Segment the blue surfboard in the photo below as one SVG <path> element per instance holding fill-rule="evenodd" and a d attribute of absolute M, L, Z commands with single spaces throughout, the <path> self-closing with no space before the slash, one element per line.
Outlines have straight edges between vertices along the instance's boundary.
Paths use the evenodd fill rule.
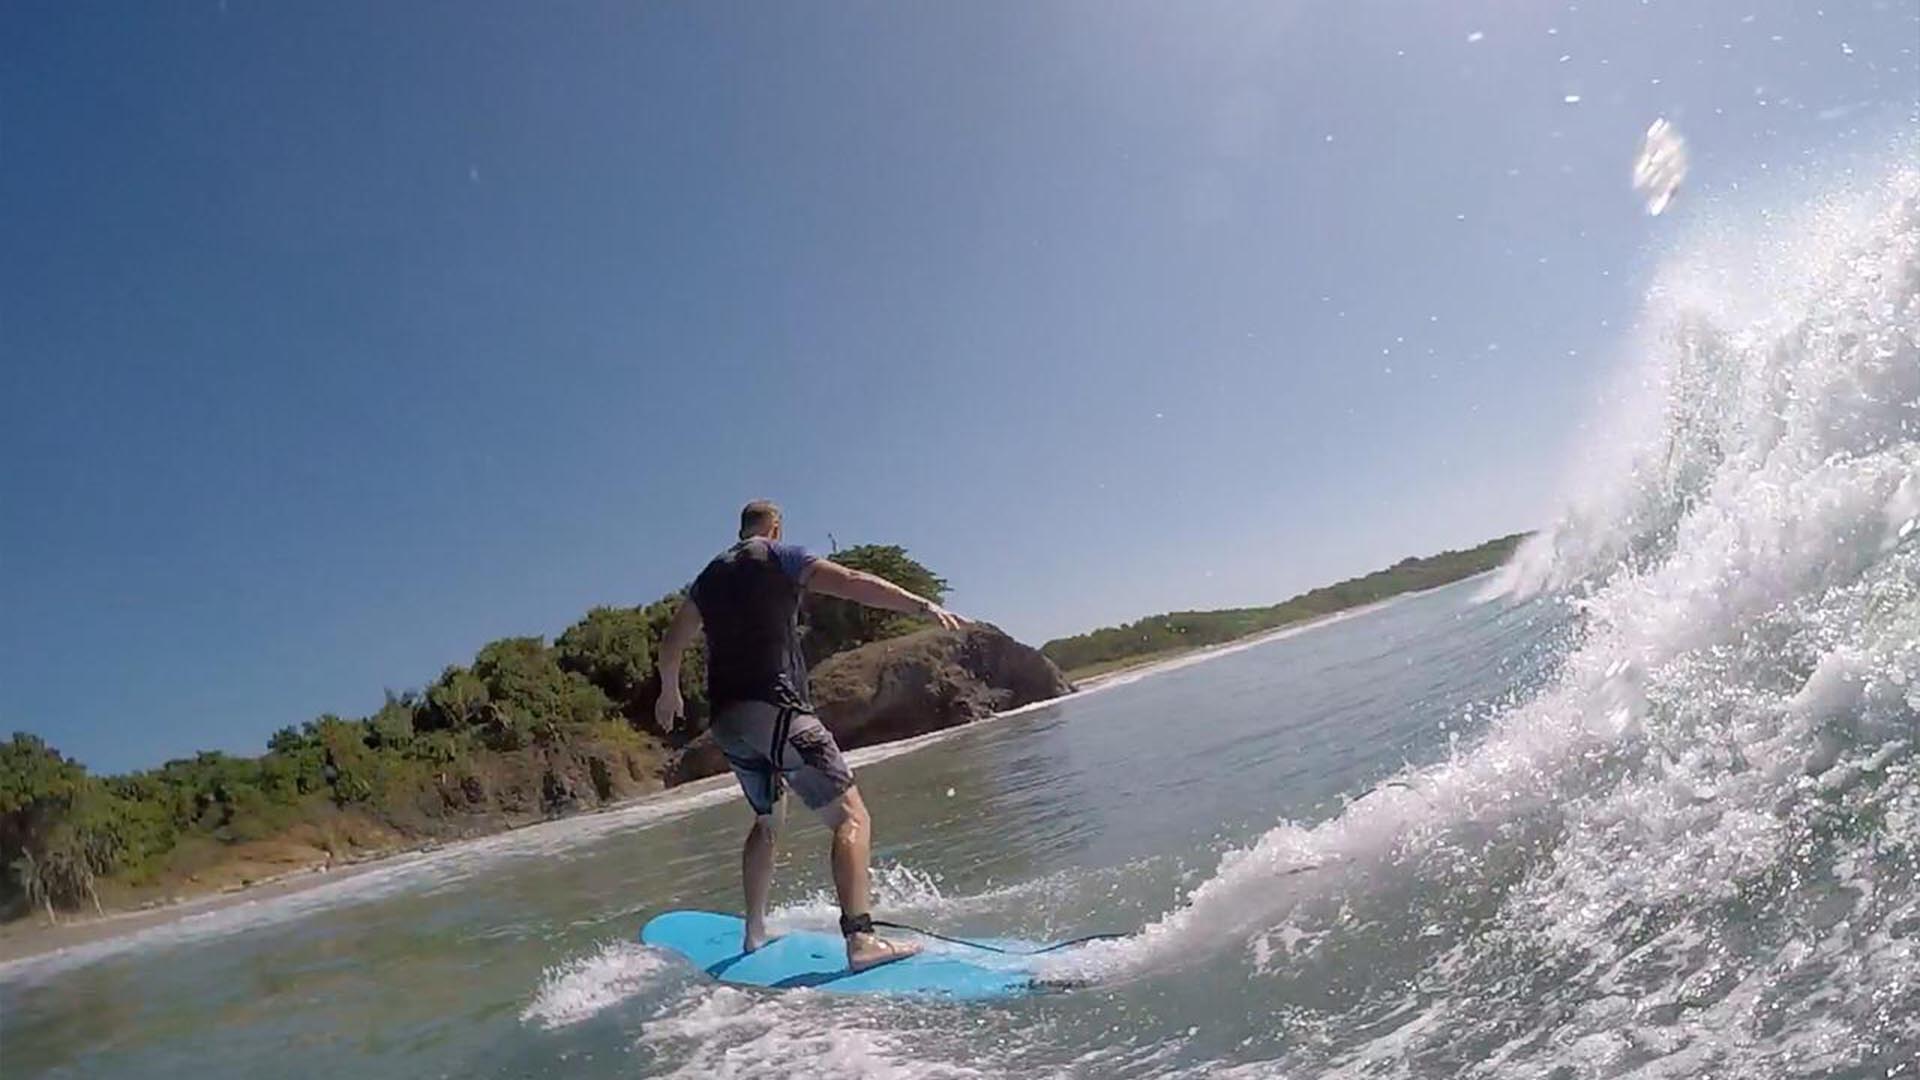
<path fill-rule="evenodd" d="M 810 987 L 829 992 L 938 997 L 955 1000 L 978 1001 L 1019 996 L 1046 989 L 1034 980 L 1033 958 L 981 952 L 928 951 L 856 973 L 847 970 L 843 939 L 835 933 L 805 930 L 788 932 L 750 954 L 740 951 L 745 921 L 736 915 L 684 910 L 664 912 L 648 921 L 639 934 L 643 944 L 672 951 L 723 983 L 779 989 Z M 1015 949 L 1039 948 L 1031 943 L 994 940 L 996 946 Z"/>

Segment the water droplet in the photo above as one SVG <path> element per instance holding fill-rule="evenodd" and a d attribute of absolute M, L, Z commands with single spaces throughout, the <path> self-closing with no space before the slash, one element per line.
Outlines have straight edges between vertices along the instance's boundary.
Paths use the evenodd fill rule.
<path fill-rule="evenodd" d="M 1632 182 L 1634 189 L 1644 200 L 1649 214 L 1657 216 L 1669 206 L 1688 172 L 1688 155 L 1685 142 L 1669 122 L 1662 118 L 1654 121 L 1644 136 L 1632 167 Z"/>

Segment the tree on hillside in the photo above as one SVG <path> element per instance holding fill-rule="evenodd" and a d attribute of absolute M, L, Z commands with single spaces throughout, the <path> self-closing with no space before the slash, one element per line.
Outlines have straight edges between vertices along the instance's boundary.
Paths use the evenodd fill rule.
<path fill-rule="evenodd" d="M 587 678 L 611 700 L 631 712 L 651 672 L 655 636 L 644 608 L 595 607 L 569 628 L 554 643 L 559 667 Z"/>
<path fill-rule="evenodd" d="M 115 831 L 115 798 L 77 762 L 68 759 L 35 735 L 16 732 L 10 742 L 0 745 L 0 858 L 6 872 L 0 883 L 0 901 L 10 908 L 21 902 L 44 909 L 51 919 L 57 907 L 73 907 L 87 901 L 99 910 L 95 877 L 113 869 L 122 844 Z"/>
<path fill-rule="evenodd" d="M 459 731 L 486 723 L 490 716 L 490 701 L 486 684 L 468 668 L 453 664 L 446 668 L 426 692 L 426 705 L 416 723 L 422 731 Z"/>
<path fill-rule="evenodd" d="M 23 900 L 29 905 L 44 907 L 51 917 L 58 885 L 49 877 L 49 850 L 52 830 L 61 823 L 88 780 L 83 767 L 65 757 L 33 734 L 16 732 L 9 743 L 0 744 L 0 869 L 6 872 L 0 880 L 0 897 L 10 909 Z"/>
<path fill-rule="evenodd" d="M 611 700 L 581 674 L 563 670 L 542 639 L 536 637 L 506 638 L 485 646 L 476 657 L 472 670 L 485 686 L 494 712 L 486 736 L 493 749 L 517 749 L 537 740 L 552 740 L 562 727 L 609 719 L 614 711 Z"/>
<path fill-rule="evenodd" d="M 40 807 L 69 800 L 86 780 L 84 767 L 62 755 L 37 735 L 17 731 L 8 743 L 0 744 L 0 820 Z"/>
<path fill-rule="evenodd" d="M 703 728 L 710 709 L 707 693 L 706 645 L 703 636 L 696 635 L 694 642 L 683 656 L 682 664 L 683 700 L 686 722 L 679 727 L 672 740 L 684 739 Z M 686 598 L 686 590 L 682 589 L 642 608 L 656 655 L 672 619 Z M 638 724 L 649 729 L 655 729 L 654 706 L 661 691 L 657 667 L 650 673 L 639 700 Z"/>
<path fill-rule="evenodd" d="M 808 628 L 802 642 L 809 667 L 837 653 L 877 640 L 911 632 L 926 625 L 913 617 L 871 609 L 837 598 L 808 594 L 803 615 Z M 937 603 L 943 602 L 949 583 L 906 554 L 905 548 L 894 545 L 860 545 L 835 552 L 831 559 L 840 565 L 873 574 Z"/>
<path fill-rule="evenodd" d="M 413 694 L 397 695 L 388 690 L 381 709 L 368 719 L 370 738 L 376 749 L 404 750 L 412 743 L 415 731 L 415 717 L 420 705 Z"/>
<path fill-rule="evenodd" d="M 325 778 L 332 788 L 336 802 L 343 804 L 367 801 L 375 793 L 380 770 L 377 754 L 368 744 L 369 727 L 364 721 L 352 721 L 327 713 L 309 724 L 310 737 L 321 749 L 324 755 Z"/>

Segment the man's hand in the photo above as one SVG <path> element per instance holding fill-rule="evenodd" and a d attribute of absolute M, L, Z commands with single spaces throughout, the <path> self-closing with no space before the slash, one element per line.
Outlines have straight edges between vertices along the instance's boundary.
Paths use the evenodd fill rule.
<path fill-rule="evenodd" d="M 684 705 L 681 691 L 676 680 L 672 683 L 663 683 L 655 708 L 656 724 L 663 733 L 671 733 L 680 719 L 684 710 Z"/>
<path fill-rule="evenodd" d="M 685 709 L 680 688 L 681 657 L 701 627 L 701 615 L 690 595 L 680 605 L 670 622 L 660 646 L 658 671 L 661 681 L 661 691 L 655 709 L 656 724 L 663 733 L 669 733 L 675 728 Z"/>
<path fill-rule="evenodd" d="M 972 625 L 972 620 L 949 611 L 928 600 L 921 609 L 922 614 L 932 618 L 944 629 L 954 630 Z"/>

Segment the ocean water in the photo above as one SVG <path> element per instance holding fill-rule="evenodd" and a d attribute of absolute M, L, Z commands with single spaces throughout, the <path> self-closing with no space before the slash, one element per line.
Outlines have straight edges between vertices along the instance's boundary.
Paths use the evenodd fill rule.
<path fill-rule="evenodd" d="M 856 757 L 876 820 L 881 914 L 954 933 L 1044 938 L 1127 932 L 1048 961 L 1047 973 L 1091 981 L 1087 988 L 985 1006 L 746 992 L 719 986 L 632 941 L 642 920 L 669 906 L 736 907 L 737 846 L 747 817 L 725 782 L 386 865 L 362 876 L 0 968 L 0 1069 L 6 1076 L 703 1077 L 1884 1077 L 1920 1075 L 1920 272 L 1920 171 L 1901 166 L 1794 199 L 1790 214 L 1725 208 L 1674 245 L 1627 350 L 1630 362 L 1567 489 L 1567 510 L 1502 572 L 945 735 Z M 776 882 L 777 924 L 831 926 L 823 832 L 795 815 Z"/>

